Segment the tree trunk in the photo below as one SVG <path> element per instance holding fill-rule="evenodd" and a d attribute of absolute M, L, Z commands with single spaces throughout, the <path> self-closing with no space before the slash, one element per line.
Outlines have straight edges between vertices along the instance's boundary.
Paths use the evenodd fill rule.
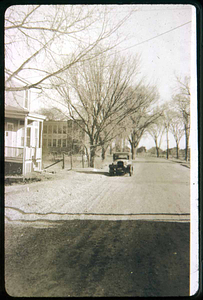
<path fill-rule="evenodd" d="M 134 157 L 134 151 L 135 153 L 134 149 L 135 151 L 134 144 L 132 143 L 130 143 L 131 149 L 131 158 L 133 161 Z"/>
<path fill-rule="evenodd" d="M 159 149 L 157 140 L 155 140 L 156 150 L 157 157 L 159 157 Z"/>
<path fill-rule="evenodd" d="M 188 132 L 187 125 L 185 125 L 185 160 L 188 161 L 189 157 L 188 158 L 189 154 L 189 136 Z"/>
<path fill-rule="evenodd" d="M 166 128 L 166 135 L 167 141 L 167 145 L 166 158 L 169 159 L 169 146 L 168 133 L 168 128 Z"/>
<path fill-rule="evenodd" d="M 122 151 L 125 152 L 125 138 L 123 138 L 122 141 Z"/>
<path fill-rule="evenodd" d="M 110 143 L 110 154 L 112 154 L 112 143 Z"/>
<path fill-rule="evenodd" d="M 102 149 L 102 156 L 101 154 L 102 160 L 105 160 L 105 156 L 106 150 L 103 146 Z"/>
<path fill-rule="evenodd" d="M 155 141 L 156 151 L 156 157 L 159 157 L 159 148 L 157 139 L 153 140 Z"/>
<path fill-rule="evenodd" d="M 88 150 L 86 146 L 84 146 L 85 148 L 87 160 L 88 168 L 90 166 L 90 162 Z"/>
<path fill-rule="evenodd" d="M 159 157 L 159 149 L 156 145 L 156 149 L 157 157 Z"/>
<path fill-rule="evenodd" d="M 91 145 L 90 148 L 90 167 L 92 167 L 93 169 L 94 165 L 95 151 L 95 147 Z"/>
<path fill-rule="evenodd" d="M 178 160 L 179 156 L 179 146 L 177 142 L 176 147 L 176 157 Z"/>

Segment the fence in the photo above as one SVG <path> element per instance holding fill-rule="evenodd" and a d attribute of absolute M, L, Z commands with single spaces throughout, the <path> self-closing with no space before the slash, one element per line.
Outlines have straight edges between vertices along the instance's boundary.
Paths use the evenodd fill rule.
<path fill-rule="evenodd" d="M 56 152 L 52 152 L 51 154 L 43 156 L 43 168 L 46 169 L 51 168 L 55 171 L 66 168 L 67 169 L 79 168 L 83 168 L 88 167 L 88 164 L 86 159 L 84 155 L 80 154 L 74 155 L 69 154 L 71 153 L 65 153 L 59 154 Z"/>

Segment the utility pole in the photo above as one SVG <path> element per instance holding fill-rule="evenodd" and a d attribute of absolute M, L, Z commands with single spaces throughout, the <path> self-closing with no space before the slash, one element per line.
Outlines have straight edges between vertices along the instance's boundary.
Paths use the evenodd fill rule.
<path fill-rule="evenodd" d="M 62 169 L 66 168 L 65 167 L 65 154 L 63 152 L 63 158 Z"/>
<path fill-rule="evenodd" d="M 73 167 L 73 160 L 72 156 L 73 152 L 72 154 L 73 150 L 73 120 L 71 120 L 71 170 Z"/>
<path fill-rule="evenodd" d="M 70 140 L 70 135 L 71 137 L 71 142 L 70 153 L 69 151 L 70 155 L 70 167 L 72 170 L 73 166 L 73 161 L 72 157 L 73 147 L 73 120 L 69 119 L 67 119 L 67 146 L 68 148 L 68 144 Z M 69 131 L 70 125 L 69 127 L 69 122 L 71 122 L 71 135 Z"/>
<path fill-rule="evenodd" d="M 166 137 L 167 145 L 166 158 L 169 159 L 169 146 L 168 133 L 168 124 L 166 124 Z"/>

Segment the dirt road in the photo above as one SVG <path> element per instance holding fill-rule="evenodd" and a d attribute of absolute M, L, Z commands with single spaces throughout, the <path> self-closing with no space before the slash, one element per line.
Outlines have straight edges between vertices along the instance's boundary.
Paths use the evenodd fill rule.
<path fill-rule="evenodd" d="M 108 169 L 96 170 L 80 169 L 69 172 L 65 170 L 54 175 L 51 180 L 23 185 L 6 186 L 5 193 L 5 276 L 6 290 L 11 296 L 22 297 L 92 297 L 163 296 L 189 296 L 189 270 L 190 212 L 189 185 L 190 173 L 188 168 L 164 159 L 135 159 L 133 176 L 110 177 L 107 173 Z"/>
<path fill-rule="evenodd" d="M 181 220 L 189 220 L 190 206 L 190 174 L 189 169 L 178 164 L 164 159 L 148 158 L 143 159 L 136 159 L 134 162 L 134 173 L 132 177 L 126 176 L 108 177 L 108 168 L 101 170 L 96 170 L 80 169 L 70 172 L 64 171 L 53 177 L 53 180 L 28 184 L 24 186 L 14 186 L 6 187 L 6 196 L 5 200 L 7 220 L 35 220 L 39 219 L 58 220 L 56 219 L 64 220 L 76 218 L 99 219 L 130 219 L 138 219 Z"/>

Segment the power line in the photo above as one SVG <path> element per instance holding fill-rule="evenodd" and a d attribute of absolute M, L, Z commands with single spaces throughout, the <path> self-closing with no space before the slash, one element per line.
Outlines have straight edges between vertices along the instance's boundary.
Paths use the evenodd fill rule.
<path fill-rule="evenodd" d="M 190 21 L 187 22 L 171 29 L 155 36 L 146 40 L 136 44 L 128 47 L 117 52 L 119 52 L 124 51 L 128 49 L 132 48 L 147 42 L 159 37 L 168 33 L 175 30 L 188 24 L 192 22 Z"/>
<path fill-rule="evenodd" d="M 165 11 L 163 12 L 173 11 L 175 10 L 176 11 L 178 10 L 185 11 L 189 9 L 188 7 L 182 7 L 168 8 L 168 5 L 166 9 L 166 6 L 165 8 L 145 9 L 141 7 L 140 9 L 139 6 L 137 10 L 135 10 L 135 13 L 151 12 L 154 11 L 152 12 L 156 12 Z M 109 14 L 115 14 L 113 15 L 121 14 L 125 13 L 129 11 L 129 9 L 125 10 L 123 6 L 124 5 L 120 5 L 122 6 L 122 11 L 118 11 L 114 12 L 115 11 L 110 11 Z M 127 3 L 126 6 L 128 6 Z"/>

